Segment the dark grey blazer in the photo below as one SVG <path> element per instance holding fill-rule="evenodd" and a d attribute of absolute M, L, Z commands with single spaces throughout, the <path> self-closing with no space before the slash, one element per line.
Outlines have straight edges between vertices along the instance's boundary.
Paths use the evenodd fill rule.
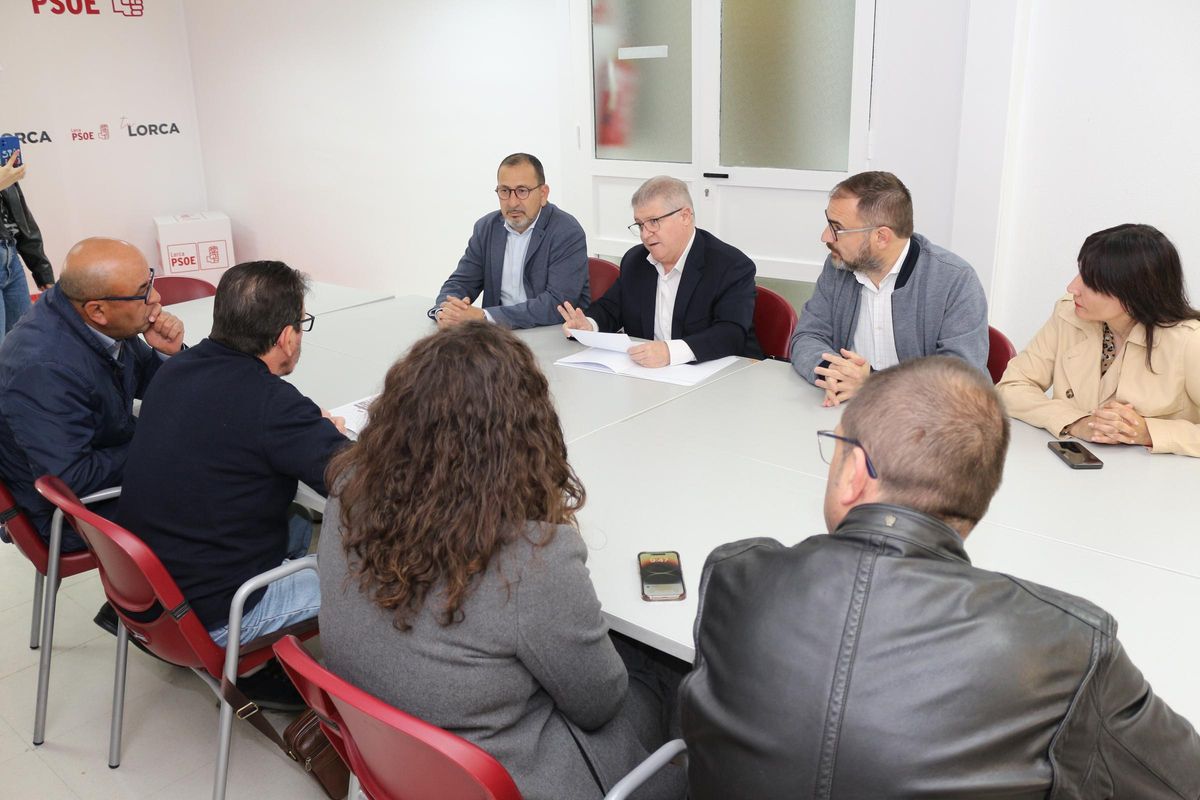
<path fill-rule="evenodd" d="M 626 668 L 612 645 L 585 562 L 588 551 L 577 530 L 559 525 L 549 543 L 537 548 L 524 536 L 495 556 L 462 607 L 463 621 L 449 626 L 439 625 L 432 610 L 441 607 L 444 595 L 434 591 L 407 633 L 394 628 L 391 614 L 379 608 L 348 574 L 340 523 L 340 501 L 331 497 L 319 543 L 321 593 L 320 634 L 327 666 L 350 682 L 401 709 L 470 740 L 496 757 L 509 771 L 525 799 L 600 798 L 619 779 L 648 755 L 635 730 Z M 660 774 L 658 783 L 638 798 L 683 796 L 682 769 Z M 531 522 L 526 535 L 542 538 Z"/>
<path fill-rule="evenodd" d="M 524 267 L 524 285 L 527 302 L 509 306 L 500 306 L 500 292 L 507 235 L 502 214 L 497 210 L 477 221 L 465 252 L 456 269 L 440 289 L 436 300 L 439 305 L 449 296 L 476 298 L 483 292 L 482 305 L 498 323 L 510 328 L 528 328 L 562 323 L 556 307 L 566 301 L 585 308 L 590 300 L 588 276 L 588 261 L 584 231 L 574 217 L 549 203 L 541 211 L 532 233 Z"/>

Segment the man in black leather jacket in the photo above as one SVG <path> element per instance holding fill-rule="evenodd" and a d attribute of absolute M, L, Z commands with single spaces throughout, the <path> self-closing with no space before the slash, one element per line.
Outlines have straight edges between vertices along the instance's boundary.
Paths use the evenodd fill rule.
<path fill-rule="evenodd" d="M 1008 442 L 1008 422 L 990 382 L 978 371 L 951 357 L 912 360 L 872 376 L 833 432 L 819 434 L 830 464 L 824 514 L 831 535 L 814 536 L 789 549 L 768 538 L 723 545 L 711 554 L 703 572 L 695 631 L 696 666 L 681 688 L 682 725 L 688 747 L 690 796 L 695 800 L 710 798 L 878 798 L 882 797 L 999 798 L 1200 798 L 1200 737 L 1151 690 L 1116 638 L 1116 623 L 1106 612 L 1078 597 L 971 566 L 962 544 L 998 488 Z"/>

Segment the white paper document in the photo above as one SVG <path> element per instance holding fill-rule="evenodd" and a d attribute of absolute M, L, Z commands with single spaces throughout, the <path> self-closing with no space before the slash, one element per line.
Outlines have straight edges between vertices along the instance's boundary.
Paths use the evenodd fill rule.
<path fill-rule="evenodd" d="M 368 422 L 368 409 L 370 404 L 379 395 L 372 395 L 353 402 L 331 409 L 330 413 L 334 416 L 344 417 L 347 432 L 355 440 Z"/>
<path fill-rule="evenodd" d="M 580 368 L 684 386 L 693 386 L 737 361 L 736 355 L 697 364 L 686 364 L 656 368 L 640 367 L 626 353 L 600 349 L 592 347 L 558 360 L 554 364 Z"/>
<path fill-rule="evenodd" d="M 634 344 L 626 333 L 606 333 L 581 330 L 573 330 L 572 335 L 575 340 L 588 347 L 624 353 Z"/>

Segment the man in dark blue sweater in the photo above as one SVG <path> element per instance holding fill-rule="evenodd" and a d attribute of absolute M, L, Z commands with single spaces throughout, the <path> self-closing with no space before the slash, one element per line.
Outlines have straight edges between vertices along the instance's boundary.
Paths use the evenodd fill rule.
<path fill-rule="evenodd" d="M 339 420 L 333 419 L 281 377 L 291 373 L 300 357 L 303 332 L 311 328 L 313 317 L 304 312 L 306 276 L 280 262 L 264 261 L 236 265 L 222 277 L 216 293 L 211 336 L 162 366 L 145 398 L 126 466 L 118 520 L 143 539 L 160 558 L 205 627 L 220 645 L 226 642 L 229 605 L 237 588 L 247 579 L 307 552 L 312 527 L 288 512 L 299 480 L 325 495 L 324 471 L 331 456 L 347 442 Z M 253 594 L 247 602 L 240 638 L 242 643 L 316 615 L 320 596 L 316 572 L 304 569 Z"/>

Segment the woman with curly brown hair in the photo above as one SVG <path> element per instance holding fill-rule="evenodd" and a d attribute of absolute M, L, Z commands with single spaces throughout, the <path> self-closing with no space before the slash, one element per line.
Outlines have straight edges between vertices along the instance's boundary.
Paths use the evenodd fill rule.
<path fill-rule="evenodd" d="M 334 486 L 319 544 L 322 644 L 328 666 L 346 679 L 399 708 L 475 742 L 506 766 L 525 798 L 598 798 L 665 739 L 661 699 L 630 678 L 608 632 L 585 563 L 587 550 L 574 521 L 586 493 L 570 466 L 548 385 L 528 348 L 510 333 L 488 323 L 468 323 L 421 340 L 390 369 L 358 442 L 330 464 L 329 485 Z M 645 797 L 680 797 L 685 782 L 680 769 L 664 771 Z"/>

